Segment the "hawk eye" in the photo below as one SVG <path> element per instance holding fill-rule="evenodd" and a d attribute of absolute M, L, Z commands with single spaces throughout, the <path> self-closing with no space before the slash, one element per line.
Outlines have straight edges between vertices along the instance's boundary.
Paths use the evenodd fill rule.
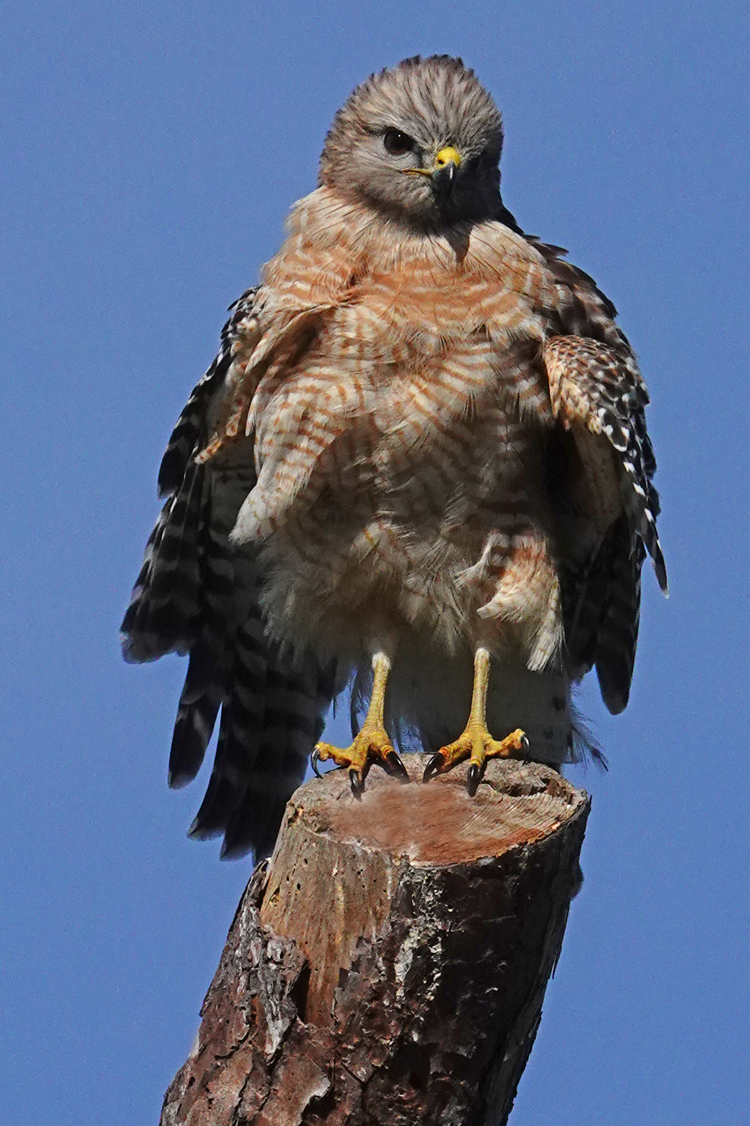
<path fill-rule="evenodd" d="M 415 145 L 413 139 L 406 134 L 396 129 L 390 129 L 385 132 L 383 139 L 384 146 L 389 153 L 393 155 L 402 155 L 414 149 Z"/>

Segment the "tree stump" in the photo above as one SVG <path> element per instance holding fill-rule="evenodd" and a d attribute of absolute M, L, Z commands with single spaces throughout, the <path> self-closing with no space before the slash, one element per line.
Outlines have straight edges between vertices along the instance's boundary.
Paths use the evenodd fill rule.
<path fill-rule="evenodd" d="M 361 803 L 352 798 L 346 771 L 334 771 L 301 787 L 291 799 L 273 857 L 256 869 L 236 913 L 220 965 L 202 1008 L 203 1021 L 190 1056 L 166 1094 L 160 1126 L 499 1126 L 506 1122 L 539 1023 L 544 992 L 559 955 L 570 902 L 580 883 L 579 857 L 590 800 L 550 768 L 537 764 L 492 760 L 474 799 L 465 790 L 465 766 L 426 785 L 417 784 L 429 756 L 408 754 L 404 759 L 413 784 L 405 785 L 373 768 Z"/>

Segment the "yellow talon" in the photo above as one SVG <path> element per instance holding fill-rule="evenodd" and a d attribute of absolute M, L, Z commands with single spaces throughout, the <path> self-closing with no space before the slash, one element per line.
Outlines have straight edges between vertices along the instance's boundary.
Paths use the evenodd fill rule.
<path fill-rule="evenodd" d="M 365 722 L 351 745 L 344 749 L 325 743 L 318 743 L 314 749 L 311 760 L 314 772 L 318 774 L 318 762 L 330 759 L 339 767 L 348 767 L 351 787 L 354 796 L 360 800 L 366 777 L 373 762 L 377 762 L 390 774 L 396 774 L 408 781 L 408 775 L 386 732 L 383 722 L 385 687 L 391 663 L 384 653 L 379 652 L 373 657 L 374 680 L 372 697 Z"/>
<path fill-rule="evenodd" d="M 493 757 L 514 758 L 524 758 L 529 751 L 529 741 L 522 729 L 517 729 L 500 741 L 490 737 L 486 724 L 486 699 L 489 670 L 489 652 L 483 648 L 478 648 L 475 655 L 475 673 L 470 716 L 464 731 L 457 740 L 443 747 L 433 755 L 424 771 L 423 782 L 428 781 L 433 775 L 446 773 L 463 760 L 471 759 L 467 775 L 467 786 L 470 796 L 474 795 L 485 771 L 487 759 Z"/>

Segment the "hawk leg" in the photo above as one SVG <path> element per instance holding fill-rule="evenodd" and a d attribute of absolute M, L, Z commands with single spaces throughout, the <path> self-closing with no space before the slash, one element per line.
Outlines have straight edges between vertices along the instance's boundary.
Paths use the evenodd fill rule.
<path fill-rule="evenodd" d="M 525 758 L 529 748 L 528 739 L 522 729 L 517 729 L 500 741 L 491 738 L 486 725 L 486 700 L 489 675 L 490 654 L 486 648 L 479 647 L 475 653 L 473 690 L 470 715 L 465 730 L 456 741 L 443 747 L 432 756 L 424 772 L 423 781 L 427 782 L 433 775 L 445 773 L 464 760 L 470 757 L 470 764 L 467 777 L 467 788 L 471 797 L 475 794 L 484 773 L 487 759 L 491 757 L 506 757 Z"/>
<path fill-rule="evenodd" d="M 408 775 L 384 728 L 384 702 L 386 685 L 391 666 L 389 658 L 382 652 L 377 652 L 373 658 L 374 683 L 370 704 L 363 726 L 348 748 L 343 749 L 324 743 L 317 743 L 310 759 L 314 770 L 318 774 L 318 762 L 332 759 L 338 767 L 348 767 L 352 793 L 359 800 L 364 789 L 366 777 L 371 765 L 376 761 L 389 773 L 408 781 Z"/>

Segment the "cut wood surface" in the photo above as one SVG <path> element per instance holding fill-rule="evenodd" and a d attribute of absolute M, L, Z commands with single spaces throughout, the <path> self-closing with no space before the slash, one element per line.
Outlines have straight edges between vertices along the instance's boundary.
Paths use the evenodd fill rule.
<path fill-rule="evenodd" d="M 492 760 L 474 799 L 465 790 L 465 766 L 422 786 L 418 782 L 429 756 L 410 755 L 403 758 L 413 782 L 407 786 L 373 768 L 361 803 L 352 797 L 346 771 L 334 771 L 301 787 L 290 801 L 274 856 L 255 871 L 235 917 L 220 965 L 202 1009 L 203 1020 L 192 1054 L 166 1093 L 161 1126 L 438 1126 L 499 1126 L 506 1121 L 538 1026 L 545 988 L 560 952 L 569 904 L 580 882 L 579 856 L 590 801 L 548 766 Z"/>

